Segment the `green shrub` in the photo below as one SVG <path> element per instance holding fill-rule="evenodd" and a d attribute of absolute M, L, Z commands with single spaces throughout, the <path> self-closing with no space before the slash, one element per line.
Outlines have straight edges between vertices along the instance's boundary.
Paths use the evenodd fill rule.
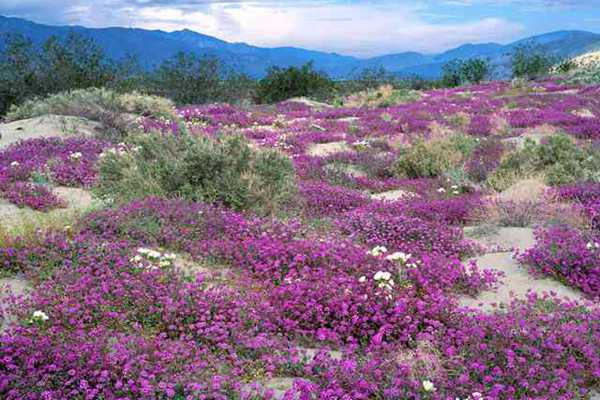
<path fill-rule="evenodd" d="M 272 103 L 286 100 L 290 98 L 303 96 L 315 98 L 321 100 L 333 97 L 334 82 L 325 74 L 314 70 L 312 63 L 308 63 L 300 67 L 292 67 L 284 68 L 274 67 L 270 69 L 265 77 L 259 81 L 256 97 L 256 100 L 261 103 Z"/>
<path fill-rule="evenodd" d="M 467 140 L 454 136 L 447 138 L 427 141 L 417 140 L 410 148 L 402 150 L 392 169 L 395 175 L 401 177 L 415 178 L 426 177 L 435 177 L 439 176 L 448 170 L 459 165 L 468 151 Z"/>
<path fill-rule="evenodd" d="M 526 141 L 524 148 L 510 153 L 503 159 L 499 167 L 488 177 L 488 185 L 497 190 L 503 190 L 518 180 L 529 176 L 543 174 L 548 185 L 558 185 L 572 183 L 583 180 L 590 181 L 600 181 L 600 152 L 591 146 L 578 146 L 571 137 L 562 134 L 552 136 L 541 144 L 537 144 L 530 140 Z"/>
<path fill-rule="evenodd" d="M 136 116 L 149 116 L 157 118 L 176 118 L 173 102 L 156 96 L 146 95 L 136 92 L 121 94 L 111 89 L 99 88 L 86 88 L 73 90 L 52 95 L 43 99 L 31 99 L 18 106 L 13 106 L 6 116 L 7 120 L 16 120 L 35 117 L 48 114 L 55 114 L 82 117 L 102 123 L 105 129 L 102 134 L 112 139 L 121 139 L 134 125 Z"/>
<path fill-rule="evenodd" d="M 449 62 L 444 65 L 443 68 L 441 81 L 444 86 L 451 87 L 456 87 L 465 84 L 477 84 L 488 78 L 491 75 L 492 69 L 488 60 L 479 58 L 471 58 L 473 59 L 461 60 L 457 59 Z"/>
<path fill-rule="evenodd" d="M 268 214 L 276 211 L 292 196 L 294 185 L 294 169 L 288 158 L 273 150 L 253 150 L 241 136 L 231 135 L 213 139 L 204 137 L 149 135 L 131 137 L 129 145 L 130 150 L 120 154 L 109 153 L 101 160 L 99 182 L 94 190 L 100 198 L 124 202 L 152 195 L 164 197 L 182 197 L 190 200 L 214 203 L 220 203 L 237 210 L 253 210 Z"/>
<path fill-rule="evenodd" d="M 511 60 L 513 77 L 528 79 L 536 79 L 547 75 L 555 62 L 553 58 L 549 56 L 545 53 L 543 48 L 530 45 L 522 45 L 514 49 Z"/>

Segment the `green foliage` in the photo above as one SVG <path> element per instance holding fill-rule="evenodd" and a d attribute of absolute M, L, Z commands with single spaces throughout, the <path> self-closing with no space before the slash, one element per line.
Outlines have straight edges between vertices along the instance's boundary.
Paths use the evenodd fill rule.
<path fill-rule="evenodd" d="M 207 57 L 199 57 L 195 55 L 181 52 L 172 58 L 164 61 L 150 78 L 150 82 L 153 92 L 172 99 L 178 104 L 198 104 L 219 101 L 235 103 L 239 98 L 248 97 L 252 89 L 253 82 L 247 77 L 228 71 L 218 59 Z"/>
<path fill-rule="evenodd" d="M 497 190 L 504 190 L 519 179 L 540 174 L 544 175 L 546 183 L 554 186 L 582 181 L 600 181 L 600 152 L 591 146 L 578 146 L 569 136 L 560 134 L 549 137 L 547 141 L 540 144 L 527 140 L 523 149 L 511 152 L 503 159 L 500 165 L 488 179 L 488 185 Z"/>
<path fill-rule="evenodd" d="M 4 113 L 11 105 L 19 103 L 28 98 L 72 89 L 105 86 L 118 79 L 118 70 L 114 64 L 106 59 L 100 48 L 90 39 L 72 32 L 63 41 L 53 36 L 48 39 L 38 50 L 31 41 L 20 35 L 8 35 L 4 49 L 0 54 L 0 113 Z"/>
<path fill-rule="evenodd" d="M 473 84 L 477 84 L 488 78 L 491 73 L 491 67 L 488 60 L 476 58 L 465 60 L 452 60 L 443 66 L 443 74 L 441 80 L 442 84 L 447 87 L 456 87 L 468 83 Z"/>
<path fill-rule="evenodd" d="M 257 101 L 261 103 L 272 103 L 282 101 L 291 98 L 304 96 L 319 99 L 324 99 L 332 97 L 333 93 L 334 85 L 333 81 L 325 74 L 314 70 L 312 63 L 308 63 L 300 67 L 292 67 L 284 68 L 274 67 L 270 69 L 265 77 L 259 81 L 256 96 Z"/>
<path fill-rule="evenodd" d="M 542 48 L 529 45 L 522 45 L 515 49 L 512 55 L 512 72 L 514 77 L 529 79 L 536 79 L 545 76 L 549 73 L 550 69 L 555 62 L 553 58 L 544 53 Z"/>
<path fill-rule="evenodd" d="M 34 98 L 26 101 L 18 106 L 12 106 L 6 117 L 9 120 L 17 120 L 49 114 L 54 114 L 83 117 L 95 121 L 101 122 L 104 128 L 102 134 L 107 138 L 119 140 L 129 132 L 135 124 L 135 116 L 150 116 L 158 118 L 175 118 L 174 104 L 169 100 L 155 96 L 147 95 L 136 92 L 121 94 L 111 89 L 97 88 L 90 88 L 86 89 L 79 89 L 58 93 L 43 99 Z"/>
<path fill-rule="evenodd" d="M 466 139 L 454 137 L 428 141 L 418 140 L 409 148 L 402 150 L 392 169 L 395 175 L 401 177 L 417 178 L 426 177 L 436 177 L 441 175 L 445 172 L 460 165 L 466 154 L 470 152 Z"/>
<path fill-rule="evenodd" d="M 273 150 L 253 150 L 241 136 L 225 136 L 215 139 L 204 137 L 148 135 L 131 137 L 131 150 L 123 154 L 107 154 L 100 164 L 100 179 L 95 191 L 99 197 L 110 201 L 116 199 L 123 202 L 152 195 L 164 197 L 182 197 L 190 200 L 224 204 L 237 210 L 253 210 L 268 214 L 277 211 L 291 196 L 294 186 L 294 169 L 288 158 Z"/>

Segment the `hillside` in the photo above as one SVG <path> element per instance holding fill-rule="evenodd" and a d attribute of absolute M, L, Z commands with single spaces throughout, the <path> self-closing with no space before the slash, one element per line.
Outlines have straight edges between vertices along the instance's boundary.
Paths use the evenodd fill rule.
<path fill-rule="evenodd" d="M 508 56 L 516 46 L 523 44 L 542 45 L 547 52 L 558 57 L 572 57 L 600 47 L 600 34 L 582 31 L 559 31 L 522 39 L 516 42 L 504 45 L 496 43 L 465 44 L 438 54 L 423 54 L 416 52 L 406 52 L 386 55 L 365 59 L 337 54 L 292 47 L 263 48 L 243 43 L 232 43 L 189 30 L 169 32 L 134 28 L 88 28 L 80 26 L 52 26 L 35 23 L 24 19 L 0 16 L 0 36 L 9 33 L 19 33 L 29 37 L 38 45 L 52 35 L 63 37 L 70 32 L 76 32 L 94 39 L 111 58 L 120 59 L 128 55 L 136 55 L 144 67 L 151 68 L 168 58 L 181 51 L 217 57 L 237 71 L 246 73 L 254 77 L 261 77 L 270 66 L 298 66 L 312 60 L 317 68 L 326 72 L 334 78 L 346 78 L 367 67 L 382 67 L 391 72 L 401 75 L 411 75 L 415 74 L 430 78 L 438 77 L 444 64 L 453 59 L 463 59 L 475 57 L 489 58 L 501 77 L 505 75 Z"/>

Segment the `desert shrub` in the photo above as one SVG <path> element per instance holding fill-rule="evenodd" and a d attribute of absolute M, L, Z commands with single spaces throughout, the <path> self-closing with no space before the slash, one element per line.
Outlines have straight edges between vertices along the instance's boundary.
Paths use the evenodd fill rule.
<path fill-rule="evenodd" d="M 491 67 L 489 61 L 481 58 L 472 58 L 465 60 L 453 60 L 444 65 L 441 81 L 444 86 L 455 87 L 468 83 L 477 84 L 488 78 L 491 72 Z"/>
<path fill-rule="evenodd" d="M 419 139 L 408 149 L 402 149 L 398 158 L 392 168 L 395 174 L 400 177 L 418 178 L 425 177 L 435 177 L 439 176 L 446 171 L 460 164 L 464 157 L 471 153 L 474 147 L 472 140 L 462 135 L 456 135 L 451 137 L 426 141 Z"/>
<path fill-rule="evenodd" d="M 501 162 L 498 168 L 490 176 L 487 181 L 490 186 L 497 190 L 503 190 L 519 179 L 536 174 L 544 174 L 546 183 L 553 186 L 572 183 L 579 181 L 599 181 L 600 177 L 598 173 L 600 166 L 600 152 L 590 145 L 578 145 L 567 135 L 552 135 L 544 143 L 537 144 L 530 140 L 526 140 L 524 148 L 509 153 Z"/>
<path fill-rule="evenodd" d="M 150 75 L 148 81 L 149 90 L 153 93 L 170 98 L 178 104 L 201 104 L 211 102 L 236 102 L 241 98 L 248 98 L 253 89 L 253 82 L 245 76 L 228 69 L 219 59 L 211 57 L 199 57 L 194 54 L 181 52 L 166 60 L 154 71 Z"/>
<path fill-rule="evenodd" d="M 489 174 L 495 170 L 499 166 L 501 158 L 504 152 L 504 146 L 499 140 L 483 140 L 476 149 L 475 149 L 466 163 L 465 168 L 467 174 L 470 179 L 476 182 L 481 182 L 486 180 Z"/>
<path fill-rule="evenodd" d="M 385 107 L 394 105 L 418 100 L 420 96 L 419 92 L 406 88 L 396 88 L 390 84 L 386 84 L 375 88 L 371 88 L 361 91 L 353 93 L 345 97 L 341 102 L 345 107 Z"/>
<path fill-rule="evenodd" d="M 331 94 L 334 85 L 332 80 L 325 74 L 314 70 L 312 63 L 308 63 L 300 67 L 289 67 L 284 69 L 277 67 L 271 68 L 263 79 L 259 81 L 257 90 L 256 99 L 261 103 L 273 103 L 295 97 L 304 96 L 320 99 L 328 98 Z"/>
<path fill-rule="evenodd" d="M 513 76 L 517 78 L 534 79 L 542 77 L 548 74 L 555 60 L 551 57 L 544 53 L 543 49 L 529 45 L 524 45 L 516 48 L 513 53 L 511 59 Z"/>
<path fill-rule="evenodd" d="M 291 197 L 293 186 L 293 167 L 287 158 L 272 150 L 253 150 L 241 136 L 233 135 L 219 137 L 215 139 L 205 137 L 147 135 L 133 137 L 127 147 L 113 152 L 108 152 L 101 162 L 99 182 L 95 190 L 99 197 L 106 199 L 117 199 L 121 202 L 153 195 L 165 197 L 181 197 L 192 200 L 213 203 L 220 203 L 238 210 L 254 209 L 264 212 L 272 212 Z"/>
<path fill-rule="evenodd" d="M 546 173 L 546 182 L 552 186 L 573 183 L 582 180 L 592 180 L 596 181 L 600 180 L 600 176 L 598 172 L 600 169 L 600 152 L 589 146 L 577 146 L 571 138 L 565 135 L 556 135 L 549 138 L 547 142 L 540 144 L 537 148 L 537 155 L 539 164 L 539 168 L 544 169 Z"/>
<path fill-rule="evenodd" d="M 6 116 L 7 120 L 17 120 L 49 114 L 55 114 L 81 117 L 100 122 L 103 126 L 102 135 L 112 139 L 120 139 L 135 127 L 135 116 L 147 116 L 157 118 L 175 118 L 175 111 L 173 103 L 169 100 L 157 96 L 147 95 L 136 92 L 121 94 L 111 89 L 101 88 L 89 88 L 85 89 L 79 89 L 58 93 L 42 99 L 31 99 L 18 106 L 13 106 Z"/>

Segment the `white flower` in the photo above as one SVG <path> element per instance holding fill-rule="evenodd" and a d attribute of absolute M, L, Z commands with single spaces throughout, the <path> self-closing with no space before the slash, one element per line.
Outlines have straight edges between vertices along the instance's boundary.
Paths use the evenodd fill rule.
<path fill-rule="evenodd" d="M 441 187 L 436 191 L 439 193 L 444 193 L 447 191 L 442 187 Z"/>
<path fill-rule="evenodd" d="M 399 260 L 403 262 L 401 263 L 405 263 L 411 258 L 412 254 L 407 254 L 403 252 L 395 252 L 385 257 L 387 260 L 392 261 L 397 261 Z"/>
<path fill-rule="evenodd" d="M 171 266 L 171 261 L 167 260 L 162 260 L 159 262 L 159 266 L 162 267 L 166 267 Z"/>
<path fill-rule="evenodd" d="M 597 249 L 600 248 L 600 244 L 596 242 L 589 242 L 586 244 L 586 248 L 589 250 Z"/>
<path fill-rule="evenodd" d="M 361 283 L 362 283 L 366 282 L 366 278 L 367 280 L 366 276 L 362 276 L 357 280 Z"/>
<path fill-rule="evenodd" d="M 422 381 L 423 389 L 427 392 L 432 392 L 436 390 L 436 389 L 433 383 L 429 380 L 424 380 Z"/>
<path fill-rule="evenodd" d="M 47 321 L 49 318 L 49 316 L 45 313 L 43 311 L 37 310 L 33 312 L 32 317 L 33 320 L 43 321 Z"/>
<path fill-rule="evenodd" d="M 130 262 L 134 262 L 138 263 L 142 261 L 142 257 L 139 255 L 138 255 L 134 256 L 134 257 L 130 259 Z"/>
<path fill-rule="evenodd" d="M 10 166 L 13 167 L 17 167 L 21 164 L 17 161 L 14 161 L 10 163 Z"/>
<path fill-rule="evenodd" d="M 477 399 L 482 400 L 483 400 L 483 395 L 481 393 L 477 392 L 473 392 L 472 394 L 473 398 L 477 400 Z"/>
<path fill-rule="evenodd" d="M 74 161 L 80 160 L 82 157 L 82 153 L 80 152 L 72 152 L 74 153 L 70 153 L 69 158 Z"/>
<path fill-rule="evenodd" d="M 391 273 L 386 271 L 378 271 L 374 276 L 374 280 L 378 281 L 383 280 L 383 281 L 387 281 L 391 279 Z"/>
<path fill-rule="evenodd" d="M 369 252 L 366 253 L 376 257 L 379 256 L 388 251 L 386 247 L 384 246 L 376 246 Z"/>
<path fill-rule="evenodd" d="M 451 189 L 458 190 L 458 186 L 457 185 L 453 185 L 452 184 Z"/>
<path fill-rule="evenodd" d="M 454 195 L 458 195 L 459 193 L 459 191 L 455 190 L 452 192 Z"/>

